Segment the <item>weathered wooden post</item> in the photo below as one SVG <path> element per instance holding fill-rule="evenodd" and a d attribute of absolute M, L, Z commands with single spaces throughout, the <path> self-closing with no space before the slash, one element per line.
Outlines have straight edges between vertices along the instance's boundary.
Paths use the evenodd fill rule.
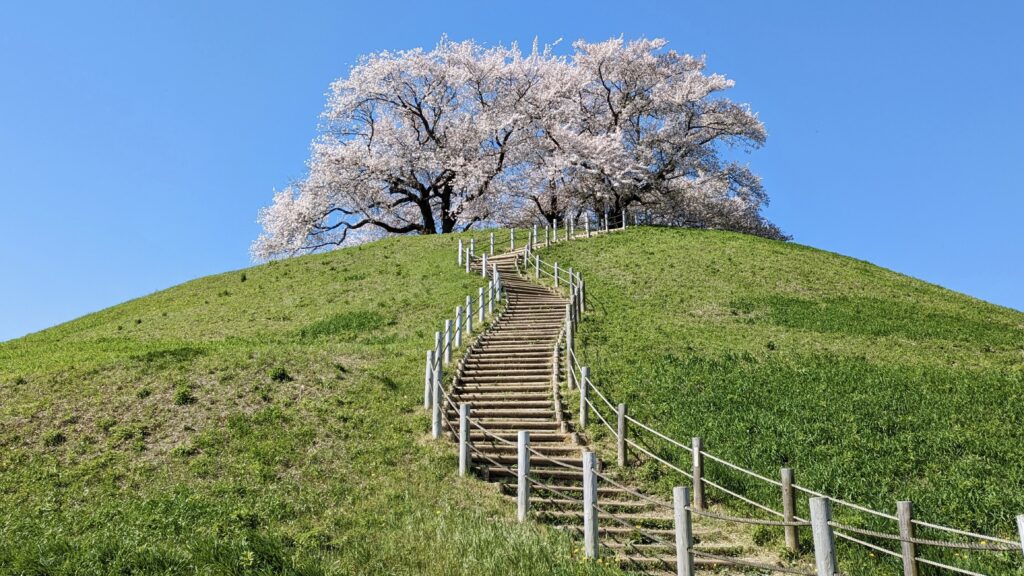
<path fill-rule="evenodd" d="M 590 368 L 585 366 L 580 368 L 582 376 L 579 383 L 580 397 L 580 425 L 581 429 L 585 429 L 587 427 L 589 418 L 589 413 L 587 400 L 589 392 L 590 380 Z"/>
<path fill-rule="evenodd" d="M 490 242 L 489 245 L 489 253 L 492 257 L 494 254 L 494 232 L 490 232 L 489 237 Z"/>
<path fill-rule="evenodd" d="M 467 274 L 471 272 L 471 257 L 469 252 L 467 251 L 464 264 L 465 264 L 465 271 Z"/>
<path fill-rule="evenodd" d="M 488 267 L 488 260 L 487 255 L 485 252 L 482 256 L 481 276 L 485 278 L 487 277 Z"/>
<path fill-rule="evenodd" d="M 463 240 L 460 238 L 458 241 L 458 252 L 457 263 L 461 268 L 463 261 Z"/>
<path fill-rule="evenodd" d="M 443 353 L 442 355 L 444 364 L 446 365 L 450 364 L 452 356 L 452 324 L 450 319 L 446 319 L 444 322 L 443 345 Z"/>
<path fill-rule="evenodd" d="M 510 228 L 510 251 L 514 251 L 515 249 L 515 228 Z"/>
<path fill-rule="evenodd" d="M 440 361 L 436 362 L 433 382 L 432 405 L 432 438 L 436 439 L 440 438 L 442 430 L 442 418 L 443 400 L 441 384 L 443 375 Z"/>
<path fill-rule="evenodd" d="M 466 298 L 465 315 L 465 319 L 464 317 L 467 345 L 473 331 L 473 329 L 472 297 L 468 294 Z"/>
<path fill-rule="evenodd" d="M 471 407 L 470 403 L 462 403 L 460 407 L 459 442 L 459 476 L 467 476 L 471 466 L 470 441 L 470 424 L 469 422 Z"/>
<path fill-rule="evenodd" d="M 621 229 L 624 230 L 627 228 L 627 212 L 626 208 L 623 208 L 622 213 Z"/>
<path fill-rule="evenodd" d="M 478 291 L 478 321 L 482 329 L 484 325 L 485 315 L 485 307 L 484 288 L 479 286 Z"/>
<path fill-rule="evenodd" d="M 604 216 L 604 232 L 608 232 L 608 216 L 607 211 L 605 211 Z"/>
<path fill-rule="evenodd" d="M 901 540 L 901 552 L 903 564 L 903 572 L 904 576 L 918 576 L 918 567 L 916 559 L 916 544 L 912 541 L 914 534 L 912 519 L 912 503 L 909 501 L 897 501 L 897 514 L 899 533 Z"/>
<path fill-rule="evenodd" d="M 567 239 L 571 240 L 575 238 L 575 233 L 574 229 L 575 225 L 575 219 L 570 219 L 568 222 L 567 235 Z"/>
<path fill-rule="evenodd" d="M 501 283 L 501 279 L 496 264 L 492 264 L 492 277 L 495 282 L 495 288 L 497 293 L 496 297 L 500 302 L 500 294 L 502 286 Z"/>
<path fill-rule="evenodd" d="M 690 497 L 690 491 L 688 487 L 678 486 L 673 488 L 673 500 L 677 571 L 677 576 L 694 576 L 694 558 L 692 552 L 693 541 L 692 520 L 691 513 L 689 509 Z"/>
<path fill-rule="evenodd" d="M 627 425 L 626 416 L 627 412 L 626 405 L 620 403 L 617 407 L 617 445 L 618 467 L 625 467 L 627 459 L 626 443 Z"/>
<path fill-rule="evenodd" d="M 579 309 L 581 313 L 585 311 L 585 282 L 580 279 L 579 294 Z"/>
<path fill-rule="evenodd" d="M 470 241 L 469 254 L 471 258 L 476 256 L 475 255 L 475 238 L 471 238 Z"/>
<path fill-rule="evenodd" d="M 692 473 L 694 509 L 698 511 L 703 511 L 705 507 L 703 480 L 703 464 L 702 441 L 700 437 L 693 437 L 692 442 Z"/>
<path fill-rule="evenodd" d="M 569 290 L 570 308 L 569 320 L 574 326 L 576 322 L 576 312 L 575 307 L 573 304 L 575 297 L 575 280 L 572 267 L 569 267 L 567 271 L 567 285 Z"/>
<path fill-rule="evenodd" d="M 433 369 L 434 357 L 434 350 L 426 350 L 425 382 L 424 389 L 424 398 L 423 405 L 424 409 L 430 409 L 431 405 L 432 395 Z"/>
<path fill-rule="evenodd" d="M 528 430 L 518 430 L 517 455 L 518 455 L 517 478 L 517 517 L 520 522 L 524 522 L 527 518 L 529 509 L 530 491 L 529 478 L 528 478 L 530 466 L 529 449 L 530 443 Z"/>
<path fill-rule="evenodd" d="M 549 247 L 550 245 L 550 235 L 549 237 L 550 230 L 550 226 L 546 226 L 545 229 L 545 247 Z"/>
<path fill-rule="evenodd" d="M 817 576 L 834 576 L 838 570 L 833 531 L 829 523 L 831 519 L 831 504 L 828 498 L 817 497 L 809 499 L 810 507 L 810 515 L 813 539 L 815 563 Z"/>
<path fill-rule="evenodd" d="M 488 292 L 487 297 L 487 316 L 493 316 L 494 310 L 494 281 L 489 281 L 487 288 Z"/>
<path fill-rule="evenodd" d="M 589 221 L 589 212 L 586 217 L 584 222 L 585 224 L 585 233 L 587 238 L 590 238 L 591 236 L 590 226 Z"/>
<path fill-rule="evenodd" d="M 539 282 L 540 276 L 540 259 L 539 255 L 535 257 L 535 277 Z"/>
<path fill-rule="evenodd" d="M 538 233 L 538 225 L 534 223 L 532 230 L 532 234 L 530 242 L 531 251 L 535 247 L 537 243 Z"/>
<path fill-rule="evenodd" d="M 557 262 L 555 262 L 554 265 L 553 269 L 554 271 L 553 275 L 554 281 L 554 287 L 558 289 L 559 283 L 559 266 Z"/>
<path fill-rule="evenodd" d="M 599 554 L 598 545 L 597 489 L 596 460 L 594 452 L 588 451 L 583 453 L 583 465 L 584 487 L 583 493 L 584 505 L 584 541 L 585 557 L 592 560 L 597 559 Z"/>
<path fill-rule="evenodd" d="M 457 349 L 461 348 L 462 344 L 462 320 L 463 322 L 462 305 L 456 307 L 455 315 L 454 338 L 454 348 Z"/>
<path fill-rule="evenodd" d="M 443 351 L 442 344 L 442 333 L 439 331 L 435 331 L 435 344 L 434 357 L 437 364 L 441 363 Z"/>
<path fill-rule="evenodd" d="M 791 523 L 795 521 L 796 502 L 795 503 L 794 479 L 793 470 L 790 468 L 782 468 L 780 473 L 781 477 L 781 482 L 783 513 L 783 520 L 787 523 Z M 787 549 L 796 554 L 799 549 L 797 526 L 793 525 L 788 525 L 784 527 L 785 541 Z"/>

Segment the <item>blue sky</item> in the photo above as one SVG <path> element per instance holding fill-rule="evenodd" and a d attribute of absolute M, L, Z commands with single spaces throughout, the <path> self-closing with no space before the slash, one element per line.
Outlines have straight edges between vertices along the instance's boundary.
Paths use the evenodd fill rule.
<path fill-rule="evenodd" d="M 328 86 L 365 52 L 433 45 L 441 35 L 498 43 L 646 36 L 667 38 L 676 50 L 707 55 L 709 69 L 735 79 L 734 99 L 749 102 L 769 128 L 768 145 L 748 157 L 773 199 L 768 215 L 799 242 L 860 258 L 999 304 L 1024 310 L 1024 195 L 1019 177 L 1024 160 L 1023 4 L 1012 2 L 657 2 L 638 7 L 621 2 L 466 2 L 426 7 L 425 3 L 177 2 L 2 3 L 0 16 L 0 340 L 15 337 L 203 275 L 248 266 L 257 210 L 271 200 L 272 190 L 300 175 Z"/>

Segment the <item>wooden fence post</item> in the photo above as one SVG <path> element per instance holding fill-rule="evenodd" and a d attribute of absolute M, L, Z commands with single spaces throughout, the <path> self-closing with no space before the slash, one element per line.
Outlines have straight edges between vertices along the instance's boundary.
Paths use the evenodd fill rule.
<path fill-rule="evenodd" d="M 482 256 L 481 275 L 482 277 L 486 278 L 487 276 L 487 255 L 485 252 Z"/>
<path fill-rule="evenodd" d="M 781 480 L 783 515 L 784 522 L 790 523 L 795 521 L 795 492 L 793 487 L 794 479 L 793 470 L 790 468 L 782 468 L 780 472 Z M 793 525 L 788 525 L 784 527 L 785 541 L 787 549 L 792 552 L 797 553 L 799 549 L 797 526 Z"/>
<path fill-rule="evenodd" d="M 538 231 L 538 225 L 534 224 L 533 226 L 531 239 L 530 240 L 530 244 L 531 250 L 537 245 Z"/>
<path fill-rule="evenodd" d="M 423 405 L 424 409 L 430 409 L 431 405 L 432 395 L 433 369 L 434 357 L 434 350 L 427 350 L 426 355 L 425 381 L 424 392 L 424 398 Z"/>
<path fill-rule="evenodd" d="M 540 259 L 539 255 L 535 257 L 535 277 L 539 282 L 540 278 Z"/>
<path fill-rule="evenodd" d="M 495 282 L 496 300 L 499 301 L 501 300 L 502 280 L 498 270 L 496 264 L 492 264 L 492 277 Z"/>
<path fill-rule="evenodd" d="M 487 297 L 487 315 L 492 317 L 494 310 L 494 285 L 493 281 L 488 283 L 487 290 L 488 290 Z"/>
<path fill-rule="evenodd" d="M 452 324 L 450 319 L 446 319 L 444 322 L 443 347 L 443 361 L 445 365 L 450 364 L 452 356 Z"/>
<path fill-rule="evenodd" d="M 585 229 L 586 237 L 589 238 L 591 237 L 591 233 L 589 221 L 589 212 L 585 220 Z"/>
<path fill-rule="evenodd" d="M 546 226 L 545 229 L 545 247 L 549 247 L 550 245 L 550 239 L 549 234 L 550 230 L 550 226 Z"/>
<path fill-rule="evenodd" d="M 828 498 L 810 498 L 810 516 L 812 527 L 816 572 L 818 576 L 834 576 L 838 570 L 835 552 L 834 534 L 830 525 L 831 517 L 831 504 Z"/>
<path fill-rule="evenodd" d="M 571 240 L 575 239 L 575 228 L 574 230 L 575 223 L 575 219 L 571 219 L 568 221 L 567 232 L 567 240 Z"/>
<path fill-rule="evenodd" d="M 484 304 L 485 300 L 484 295 L 484 288 L 479 286 L 478 291 L 478 301 L 479 305 L 478 316 L 478 321 L 481 328 L 483 328 L 484 322 L 484 317 L 485 311 Z"/>
<path fill-rule="evenodd" d="M 585 429 L 587 427 L 589 418 L 587 399 L 590 383 L 590 372 L 589 367 L 583 366 L 581 369 L 582 376 L 579 383 L 580 397 L 580 425 L 581 429 Z"/>
<path fill-rule="evenodd" d="M 442 418 L 443 398 L 441 384 L 443 375 L 440 361 L 435 364 L 432 400 L 432 438 L 436 439 L 440 438 L 442 431 Z"/>
<path fill-rule="evenodd" d="M 626 419 L 627 410 L 626 405 L 620 403 L 617 407 L 617 445 L 618 467 L 625 467 L 627 458 L 626 439 L 627 428 Z"/>
<path fill-rule="evenodd" d="M 604 214 L 604 232 L 608 232 L 608 215 L 606 211 Z"/>
<path fill-rule="evenodd" d="M 692 552 L 693 540 L 691 513 L 689 509 L 690 499 L 690 492 L 688 487 L 678 486 L 673 489 L 673 500 L 677 571 L 677 576 L 694 576 L 694 560 Z"/>
<path fill-rule="evenodd" d="M 912 520 L 912 503 L 909 501 L 897 501 L 897 516 L 899 529 L 899 533 L 901 540 L 901 552 L 903 564 L 903 572 L 904 576 L 918 576 L 918 567 L 916 559 L 916 547 L 915 543 L 909 540 L 913 539 L 914 535 Z"/>
<path fill-rule="evenodd" d="M 520 430 L 518 433 L 517 453 L 518 457 L 517 478 L 517 517 L 520 522 L 524 522 L 527 518 L 529 508 L 530 492 L 529 477 L 528 479 L 530 465 L 529 448 L 530 443 L 528 430 Z"/>
<path fill-rule="evenodd" d="M 579 286 L 579 309 L 580 313 L 585 312 L 585 282 L 580 279 Z"/>
<path fill-rule="evenodd" d="M 460 349 L 462 345 L 462 323 L 463 321 L 462 306 L 456 306 L 454 334 L 454 349 Z"/>
<path fill-rule="evenodd" d="M 460 238 L 458 241 L 458 252 L 457 263 L 461 268 L 463 261 L 463 240 Z"/>
<path fill-rule="evenodd" d="M 557 262 L 555 262 L 553 268 L 554 272 L 553 276 L 554 280 L 554 287 L 557 289 L 559 285 L 559 266 Z"/>
<path fill-rule="evenodd" d="M 696 511 L 704 511 L 705 507 L 703 480 L 703 465 L 702 442 L 701 437 L 693 437 L 692 442 L 692 456 L 693 460 L 692 469 L 693 495 L 693 506 Z"/>
<path fill-rule="evenodd" d="M 510 251 L 514 251 L 515 249 L 515 228 L 511 228 L 510 231 Z"/>
<path fill-rule="evenodd" d="M 475 238 L 471 238 L 470 241 L 469 256 L 471 257 L 475 257 Z"/>
<path fill-rule="evenodd" d="M 584 532 L 585 554 L 586 558 L 593 560 L 598 558 L 598 534 L 597 493 L 596 460 L 594 452 L 588 451 L 583 453 L 583 465 L 584 487 L 583 493 L 584 507 Z"/>
<path fill-rule="evenodd" d="M 471 272 L 471 256 L 469 251 L 467 251 L 464 264 L 465 266 L 465 271 L 467 274 Z"/>
<path fill-rule="evenodd" d="M 627 228 L 627 210 L 623 207 L 622 214 L 621 229 L 624 230 Z"/>
<path fill-rule="evenodd" d="M 489 253 L 492 257 L 494 254 L 494 232 L 490 232 L 489 237 Z"/>
<path fill-rule="evenodd" d="M 464 319 L 467 343 L 473 331 L 473 324 L 472 301 L 471 295 L 467 295 L 465 309 L 464 308 L 465 315 Z"/>
<path fill-rule="evenodd" d="M 467 476 L 471 466 L 470 441 L 470 425 L 469 421 L 471 406 L 469 403 L 462 403 L 460 407 L 459 442 L 459 476 Z"/>

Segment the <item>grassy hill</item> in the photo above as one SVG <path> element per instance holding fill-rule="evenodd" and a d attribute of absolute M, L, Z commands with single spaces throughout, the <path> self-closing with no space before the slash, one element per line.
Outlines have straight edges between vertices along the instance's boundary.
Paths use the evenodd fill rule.
<path fill-rule="evenodd" d="M 572 543 L 546 529 L 516 525 L 513 512 L 490 484 L 458 480 L 453 447 L 427 440 L 428 418 L 421 408 L 423 351 L 433 345 L 433 331 L 481 282 L 454 266 L 454 238 L 406 237 L 200 279 L 0 346 L 0 573 L 27 574 L 595 574 L 612 572 L 599 566 L 588 568 L 572 558 Z"/>
<path fill-rule="evenodd" d="M 917 518 L 1015 539 L 1013 516 L 1024 509 L 1024 315 L 874 266 L 868 263 L 811 248 L 725 232 L 640 228 L 587 241 L 559 244 L 543 252 L 544 258 L 583 272 L 591 305 L 576 342 L 596 381 L 635 416 L 682 440 L 701 435 L 708 450 L 776 479 L 782 466 L 795 468 L 798 483 L 894 514 L 896 499 L 913 499 Z M 732 475 L 708 462 L 709 473 L 767 503 L 779 502 L 775 491 Z M 656 468 L 644 466 L 637 474 L 654 483 L 671 484 L 679 479 L 659 478 Z"/>

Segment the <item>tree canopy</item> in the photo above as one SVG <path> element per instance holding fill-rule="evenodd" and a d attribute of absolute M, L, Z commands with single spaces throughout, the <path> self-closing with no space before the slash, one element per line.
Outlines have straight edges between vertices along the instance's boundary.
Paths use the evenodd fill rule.
<path fill-rule="evenodd" d="M 669 50 L 664 39 L 576 41 L 570 55 L 557 54 L 551 45 L 524 53 L 516 46 L 484 46 L 472 41 L 457 42 L 444 38 L 431 50 L 387 51 L 363 56 L 346 77 L 331 84 L 320 135 L 312 143 L 307 175 L 274 195 L 273 203 L 258 214 L 265 231 L 252 247 L 255 258 L 265 259 L 401 233 L 449 233 L 488 223 L 515 224 L 608 216 L 613 223 L 624 218 L 627 210 L 654 224 L 730 229 L 775 238 L 784 235 L 760 213 L 768 198 L 758 177 L 745 166 L 722 158 L 726 148 L 757 149 L 765 143 L 766 129 L 749 107 L 721 96 L 734 83 L 720 74 L 706 74 L 704 59 Z"/>

